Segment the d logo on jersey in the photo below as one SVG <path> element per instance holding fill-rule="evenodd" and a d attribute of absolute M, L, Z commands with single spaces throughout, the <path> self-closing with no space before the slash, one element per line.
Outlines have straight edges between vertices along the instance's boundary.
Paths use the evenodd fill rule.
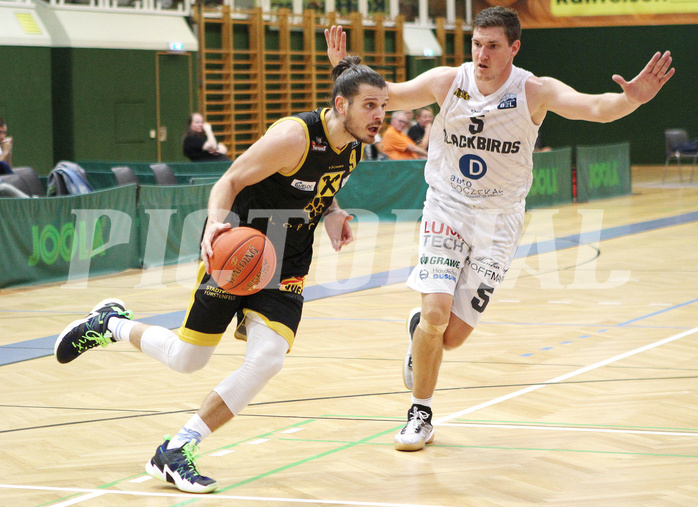
<path fill-rule="evenodd" d="M 475 180 L 482 178 L 487 173 L 487 167 L 485 161 L 476 155 L 468 154 L 460 158 L 459 163 L 459 168 L 462 174 L 467 178 Z"/>

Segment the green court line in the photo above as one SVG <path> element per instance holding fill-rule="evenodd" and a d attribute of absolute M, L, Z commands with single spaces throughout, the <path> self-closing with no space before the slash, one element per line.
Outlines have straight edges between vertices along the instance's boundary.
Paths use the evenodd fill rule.
<path fill-rule="evenodd" d="M 256 436 L 205 452 L 199 454 L 203 456 L 217 452 L 221 450 L 227 449 L 241 445 L 247 442 L 273 435 L 273 434 L 295 427 L 301 426 L 315 421 L 317 419 L 308 419 Z M 94 489 L 103 489 L 115 486 L 138 477 L 145 475 L 145 473 L 138 473 L 97 487 Z M 42 504 L 37 505 L 36 507 L 41 507 L 53 504 L 57 502 L 71 499 L 83 494 L 85 493 L 77 493 Z M 186 502 L 176 505 L 185 505 L 191 501 L 184 501 Z"/>
<path fill-rule="evenodd" d="M 277 473 L 321 458 L 362 444 L 368 443 L 369 441 L 400 429 L 402 425 L 392 428 L 347 444 L 342 445 L 337 448 L 317 454 L 313 456 L 300 460 L 296 461 L 269 471 L 233 484 L 220 490 L 222 492 L 242 486 Z"/>
<path fill-rule="evenodd" d="M 470 423 L 475 423 L 509 425 L 551 426 L 572 427 L 584 428 L 588 427 L 628 429 L 647 430 L 676 431 L 693 431 L 698 432 L 698 428 L 682 428 L 664 427 L 642 426 L 619 425 L 601 424 L 580 424 L 557 422 L 525 421 L 508 421 L 486 420 L 460 419 L 456 419 L 455 422 Z"/>
<path fill-rule="evenodd" d="M 215 492 L 204 497 L 198 496 L 173 505 L 172 507 L 181 507 L 202 500 L 209 500 L 218 493 L 223 493 L 284 471 L 360 445 L 383 446 L 393 446 L 393 442 L 370 442 L 375 439 L 398 430 L 404 425 L 400 425 L 361 439 L 347 442 L 311 439 L 287 438 L 279 438 L 279 440 L 288 441 L 331 443 L 338 443 L 339 447 L 287 464 L 219 489 Z M 430 444 L 430 447 L 511 451 L 524 451 L 589 454 L 628 456 L 667 457 L 696 459 L 698 455 L 686 454 L 654 453 L 642 452 L 547 448 L 503 446 L 489 446 L 446 444 Z M 319 419 L 309 419 L 227 445 L 200 454 L 205 455 L 238 446 L 247 442 L 270 436 L 290 428 L 303 426 Z M 540 423 L 462 419 L 456 421 L 465 422 L 508 424 L 533 424 L 557 426 L 579 426 L 566 423 Z M 137 474 L 129 477 L 100 486 L 98 489 L 107 488 L 143 475 Z M 632 426 L 639 429 L 679 430 L 682 428 L 653 428 Z M 632 428 L 628 426 L 614 425 L 586 425 L 597 427 L 607 427 Z M 62 500 L 73 498 L 79 495 L 78 493 L 63 498 Z M 347 417 L 358 418 L 362 416 L 343 416 L 333 415 L 333 417 Z M 56 500 L 37 506 L 40 507 L 55 503 Z M 385 417 L 385 421 L 398 418 Z"/>
<path fill-rule="evenodd" d="M 440 444 L 429 444 L 438 447 L 470 449 L 508 450 L 519 451 L 535 451 L 550 452 L 573 453 L 584 453 L 597 454 L 620 455 L 637 456 L 660 457 L 693 458 L 698 458 L 698 455 L 682 454 L 651 453 L 643 452 L 617 451 L 586 450 L 582 449 L 570 449 L 515 447 L 497 446 L 477 446 Z"/>
<path fill-rule="evenodd" d="M 485 446 L 433 443 L 427 447 L 444 448 L 475 449 L 526 451 L 560 452 L 583 453 L 608 454 L 629 455 L 659 457 L 697 458 L 698 455 L 680 454 L 651 453 L 647 452 L 615 451 L 588 450 L 584 449 L 568 449 L 546 448 L 513 447 L 507 446 Z M 363 442 L 363 445 L 378 446 L 393 446 L 393 442 Z M 321 440 L 284 438 L 283 441 L 318 442 L 326 442 Z"/>
<path fill-rule="evenodd" d="M 316 421 L 316 419 L 308 419 L 303 421 L 302 421 L 270 431 L 266 433 L 259 435 L 246 439 L 221 447 L 199 454 L 202 456 L 214 453 L 219 451 L 236 447 L 245 443 L 270 436 L 274 434 L 288 429 L 305 425 Z"/>
<path fill-rule="evenodd" d="M 481 446 L 475 445 L 441 444 L 429 444 L 430 447 L 455 448 L 466 449 L 483 449 L 498 450 L 529 451 L 558 452 L 586 453 L 605 454 L 630 455 L 660 457 L 697 458 L 698 455 L 684 454 L 674 454 L 643 452 L 619 451 L 610 451 L 579 449 L 540 448 L 505 446 Z M 234 488 L 287 469 L 297 465 L 302 464 L 338 451 L 359 445 L 382 446 L 393 446 L 393 442 L 370 442 L 369 440 L 390 432 L 398 430 L 401 426 L 389 430 L 377 435 L 354 442 L 347 443 L 341 447 L 279 468 L 235 484 L 226 489 Z M 345 442 L 340 441 L 322 440 L 318 439 L 284 438 L 278 440 L 287 441 L 322 443 L 337 443 L 342 444 Z"/>
<path fill-rule="evenodd" d="M 473 424 L 479 423 L 483 424 L 514 425 L 545 426 L 578 427 L 579 428 L 610 428 L 642 430 L 675 431 L 693 431 L 698 432 L 698 428 L 684 428 L 662 427 L 619 425 L 597 424 L 579 424 L 559 422 L 523 421 L 480 420 L 470 419 L 455 419 L 454 422 Z M 376 416 L 337 414 L 324 414 L 318 418 L 335 418 L 358 419 L 383 420 L 405 420 L 401 417 Z"/>
<path fill-rule="evenodd" d="M 225 492 L 284 471 L 295 467 L 356 446 L 369 443 L 369 441 L 395 431 L 402 427 L 401 425 L 381 432 L 350 443 L 344 444 L 339 447 L 288 464 L 238 482 L 226 487 L 217 489 L 212 495 Z M 180 507 L 201 500 L 205 500 L 205 498 L 194 498 L 178 504 L 171 507 Z"/>

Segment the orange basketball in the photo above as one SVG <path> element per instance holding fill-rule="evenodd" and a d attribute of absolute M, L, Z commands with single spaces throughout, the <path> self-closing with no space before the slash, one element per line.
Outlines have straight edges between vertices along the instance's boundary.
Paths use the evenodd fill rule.
<path fill-rule="evenodd" d="M 248 227 L 235 227 L 219 235 L 212 244 L 213 255 L 210 259 L 211 275 L 220 288 L 235 295 L 241 296 L 250 295 L 260 291 L 270 282 L 276 268 L 276 255 L 274 247 L 267 237 L 259 231 Z"/>

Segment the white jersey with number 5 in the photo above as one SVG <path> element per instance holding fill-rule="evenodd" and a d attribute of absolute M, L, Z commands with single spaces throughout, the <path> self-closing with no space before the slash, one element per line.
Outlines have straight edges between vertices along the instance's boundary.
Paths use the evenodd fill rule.
<path fill-rule="evenodd" d="M 526 197 L 532 183 L 532 155 L 539 127 L 532 122 L 525 94 L 525 84 L 531 73 L 514 66 L 508 80 L 498 91 L 484 97 L 476 86 L 473 62 L 468 62 L 461 65 L 440 111 L 434 119 L 429 145 L 429 156 L 425 170 L 426 180 L 430 187 L 428 197 L 445 209 L 452 209 L 460 204 L 474 209 L 505 213 L 523 211 Z"/>

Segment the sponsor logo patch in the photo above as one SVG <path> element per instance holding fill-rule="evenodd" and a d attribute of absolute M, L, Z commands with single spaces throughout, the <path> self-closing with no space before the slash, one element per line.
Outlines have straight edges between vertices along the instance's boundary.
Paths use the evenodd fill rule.
<path fill-rule="evenodd" d="M 327 146 L 320 137 L 316 137 L 315 140 L 311 141 L 311 150 L 314 151 L 324 152 L 327 150 Z"/>
<path fill-rule="evenodd" d="M 316 186 L 316 182 L 312 181 L 304 181 L 295 179 L 291 182 L 291 186 L 297 189 L 304 191 L 314 191 Z"/>
<path fill-rule="evenodd" d="M 290 292 L 300 295 L 302 295 L 304 287 L 304 281 L 305 277 L 294 277 L 285 279 L 279 284 L 279 288 L 281 291 Z"/>
<path fill-rule="evenodd" d="M 470 98 L 469 94 L 465 91 L 459 88 L 454 92 L 454 95 L 460 99 L 469 100 Z"/>
<path fill-rule="evenodd" d="M 502 99 L 497 107 L 499 109 L 508 109 L 517 107 L 517 98 L 516 94 L 506 94 Z"/>

